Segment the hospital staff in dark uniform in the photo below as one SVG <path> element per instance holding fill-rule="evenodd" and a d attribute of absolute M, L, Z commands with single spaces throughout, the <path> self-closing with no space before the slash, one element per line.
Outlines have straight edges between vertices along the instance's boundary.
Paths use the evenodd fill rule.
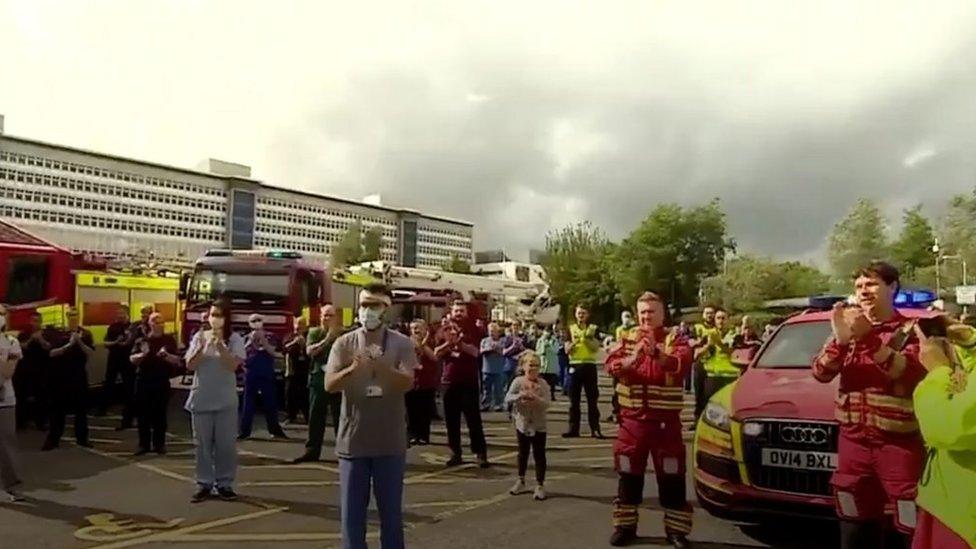
<path fill-rule="evenodd" d="M 67 414 L 74 414 L 75 438 L 79 446 L 90 447 L 88 436 L 88 385 L 87 364 L 94 351 L 94 345 L 91 332 L 79 325 L 79 312 L 72 307 L 67 313 L 67 330 L 57 332 L 52 339 L 50 382 L 51 406 L 52 414 L 47 439 L 41 451 L 48 451 L 58 447 L 64 431 Z"/>
<path fill-rule="evenodd" d="M 134 455 L 143 455 L 152 450 L 158 454 L 165 454 L 165 439 L 167 427 L 167 415 L 170 392 L 170 375 L 173 368 L 179 364 L 180 357 L 177 353 L 177 344 L 173 336 L 164 333 L 165 322 L 160 313 L 153 313 L 149 320 L 151 333 L 135 344 L 134 352 L 131 356 L 131 362 L 138 368 L 135 386 L 135 398 L 138 417 L 139 447 Z"/>

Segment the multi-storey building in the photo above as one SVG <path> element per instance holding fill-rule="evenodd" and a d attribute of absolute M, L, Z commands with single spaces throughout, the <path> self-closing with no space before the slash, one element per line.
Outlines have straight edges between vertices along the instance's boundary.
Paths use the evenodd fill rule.
<path fill-rule="evenodd" d="M 364 231 L 378 226 L 382 234 L 381 259 L 412 267 L 438 268 L 453 255 L 472 261 L 472 223 L 401 209 L 276 187 L 251 178 L 249 167 L 215 160 L 207 161 L 201 169 L 191 170 L 42 142 L 4 134 L 0 117 L 0 218 L 76 251 L 121 258 L 147 258 L 151 252 L 158 262 L 187 265 L 209 248 L 288 248 L 324 260 L 352 224 L 358 222 Z"/>

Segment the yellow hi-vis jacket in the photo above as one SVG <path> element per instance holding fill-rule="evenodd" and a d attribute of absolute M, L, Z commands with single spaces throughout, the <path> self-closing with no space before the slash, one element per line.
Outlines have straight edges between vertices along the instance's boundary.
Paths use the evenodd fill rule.
<path fill-rule="evenodd" d="M 571 364 L 577 364 L 596 363 L 598 358 L 598 353 L 600 349 L 600 343 L 597 338 L 598 330 L 596 325 L 588 324 L 586 328 L 582 328 L 577 324 L 570 325 L 570 331 L 572 346 L 568 354 L 569 359 Z"/>
<path fill-rule="evenodd" d="M 733 363 L 731 357 L 731 348 L 734 331 L 730 330 L 724 333 L 716 327 L 708 327 L 701 325 L 696 326 L 696 331 L 699 335 L 699 339 L 705 340 L 707 349 L 701 359 L 703 367 L 707 375 L 711 377 L 738 377 L 741 372 Z"/>
<path fill-rule="evenodd" d="M 915 411 L 928 452 L 926 465 L 920 480 L 917 503 L 972 546 L 976 548 L 976 331 L 970 331 L 968 345 L 953 345 L 960 363 L 957 367 L 966 372 L 966 385 L 962 392 L 951 392 L 953 368 L 949 365 L 938 367 L 930 371 L 914 392 Z"/>

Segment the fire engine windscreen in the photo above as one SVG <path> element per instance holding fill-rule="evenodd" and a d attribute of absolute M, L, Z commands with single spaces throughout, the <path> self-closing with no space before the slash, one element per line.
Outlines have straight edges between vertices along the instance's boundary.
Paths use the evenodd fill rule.
<path fill-rule="evenodd" d="M 809 368 L 831 333 L 831 327 L 829 322 L 810 322 L 784 325 L 776 334 L 768 344 L 755 364 L 755 368 Z"/>
<path fill-rule="evenodd" d="M 258 274 L 252 273 L 231 273 L 208 270 L 199 270 L 194 273 L 189 292 L 188 301 L 197 302 L 209 301 L 221 298 L 227 298 L 234 302 L 252 302 L 279 301 L 288 297 L 289 293 L 289 275 L 283 272 L 279 273 Z"/>

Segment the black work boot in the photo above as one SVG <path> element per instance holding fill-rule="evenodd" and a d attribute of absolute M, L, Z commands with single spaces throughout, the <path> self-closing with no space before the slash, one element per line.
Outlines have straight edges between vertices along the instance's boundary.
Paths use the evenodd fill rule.
<path fill-rule="evenodd" d="M 668 534 L 667 539 L 668 543 L 672 545 L 676 549 L 684 549 L 692 546 L 691 545 L 690 542 L 684 534 Z"/>
<path fill-rule="evenodd" d="M 610 538 L 610 545 L 616 547 L 626 546 L 636 541 L 637 537 L 636 529 L 630 528 L 618 528 L 620 527 L 614 529 L 614 531 Z"/>

